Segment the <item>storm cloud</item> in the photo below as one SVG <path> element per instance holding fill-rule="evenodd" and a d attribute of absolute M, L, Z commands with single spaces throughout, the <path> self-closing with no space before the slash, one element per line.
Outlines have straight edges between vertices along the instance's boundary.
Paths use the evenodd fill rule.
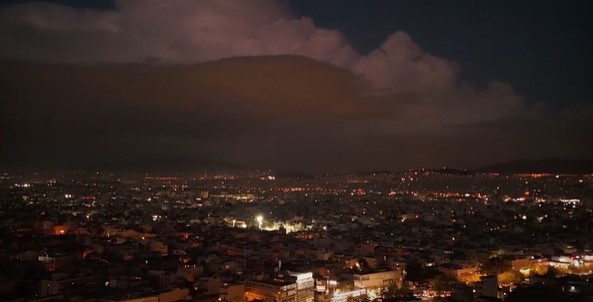
<path fill-rule="evenodd" d="M 175 155 L 221 159 L 251 166 L 291 169 L 333 171 L 451 165 L 466 167 L 515 158 L 556 156 L 583 157 L 593 151 L 593 147 L 574 131 L 589 124 L 581 109 L 551 116 L 545 114 L 540 105 L 527 105 L 508 83 L 493 81 L 480 89 L 460 78 L 462 68 L 452 61 L 427 53 L 404 32 L 394 32 L 376 49 L 366 54 L 359 54 L 339 31 L 317 27 L 310 18 L 294 18 L 288 9 L 279 1 L 189 1 L 117 0 L 115 10 L 78 9 L 46 3 L 36 3 L 6 7 L 0 13 L 1 102 L 2 134 L 6 141 L 1 150 L 4 162 L 19 162 L 42 158 L 53 158 L 58 162 L 83 162 Z M 557 122 L 566 126 L 535 136 Z M 504 127 L 521 122 L 521 127 Z"/>

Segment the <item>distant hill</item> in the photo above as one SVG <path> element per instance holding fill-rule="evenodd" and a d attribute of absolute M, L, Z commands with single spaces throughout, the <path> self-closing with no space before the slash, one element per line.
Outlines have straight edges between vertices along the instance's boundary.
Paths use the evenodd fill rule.
<path fill-rule="evenodd" d="M 582 160 L 560 159 L 546 159 L 542 160 L 517 160 L 476 169 L 476 172 L 489 172 L 506 174 L 523 173 L 539 173 L 562 174 L 589 174 L 593 173 L 593 160 Z"/>
<path fill-rule="evenodd" d="M 84 167 L 85 170 L 93 170 L 113 172 L 144 173 L 170 173 L 177 174 L 201 172 L 212 172 L 235 171 L 248 169 L 245 167 L 237 164 L 221 161 L 210 160 L 182 157 L 165 157 L 161 158 L 143 159 L 115 162 L 95 164 Z"/>
<path fill-rule="evenodd" d="M 435 174 L 452 175 L 464 176 L 467 175 L 473 175 L 475 172 L 472 170 L 462 169 L 458 168 L 454 168 L 442 167 L 443 168 L 439 168 L 425 169 L 426 168 L 418 169 L 410 169 L 403 171 L 399 171 L 401 172 L 412 173 L 416 172 L 420 174 L 427 173 Z"/>

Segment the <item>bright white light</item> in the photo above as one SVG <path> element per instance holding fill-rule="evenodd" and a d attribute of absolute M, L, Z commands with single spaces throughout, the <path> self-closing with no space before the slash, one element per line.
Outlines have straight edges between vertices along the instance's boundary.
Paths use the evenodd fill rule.
<path fill-rule="evenodd" d="M 259 216 L 255 216 L 257 217 L 255 218 L 258 223 L 258 227 L 261 229 L 263 221 L 263 219 L 264 219 L 262 215 L 257 215 Z"/>

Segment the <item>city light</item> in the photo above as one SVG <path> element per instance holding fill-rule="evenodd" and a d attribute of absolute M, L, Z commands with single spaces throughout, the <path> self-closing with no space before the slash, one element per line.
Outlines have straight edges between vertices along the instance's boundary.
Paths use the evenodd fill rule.
<path fill-rule="evenodd" d="M 247 262 L 226 261 L 223 270 L 239 272 L 252 265 L 248 260 L 257 258 L 258 242 L 270 236 L 279 241 L 262 259 L 274 258 L 283 261 L 287 250 L 295 250 L 311 259 L 343 262 L 343 269 L 359 277 L 353 280 L 354 292 L 364 289 L 366 300 L 385 296 L 383 285 L 389 280 L 396 280 L 399 286 L 406 275 L 401 260 L 383 253 L 386 247 L 397 247 L 397 254 L 412 254 L 416 248 L 431 249 L 431 253 L 421 257 L 424 267 L 439 267 L 438 276 L 425 279 L 429 287 L 422 285 L 409 286 L 409 296 L 430 299 L 449 295 L 445 281 L 455 279 L 482 294 L 487 274 L 480 259 L 457 258 L 451 250 L 468 245 L 470 241 L 492 247 L 490 254 L 509 259 L 510 269 L 505 266 L 496 267 L 497 271 L 493 284 L 509 295 L 513 286 L 527 286 L 530 278 L 552 272 L 557 276 L 570 275 L 584 278 L 593 272 L 593 254 L 569 244 L 573 238 L 589 240 L 591 221 L 587 211 L 588 204 L 577 186 L 573 190 L 564 188 L 565 180 L 546 175 L 526 183 L 524 175 L 498 176 L 471 176 L 413 175 L 419 186 L 411 187 L 408 176 L 404 186 L 395 185 L 393 175 L 378 181 L 374 176 L 347 175 L 287 179 L 273 184 L 255 173 L 247 176 L 232 176 L 201 185 L 193 190 L 178 191 L 194 178 L 143 180 L 122 184 L 119 189 L 114 188 L 117 177 L 100 184 L 94 179 L 87 183 L 84 178 L 76 180 L 82 186 L 74 187 L 69 183 L 56 183 L 50 188 L 32 185 L 25 191 L 23 185 L 9 187 L 7 192 L 19 193 L 25 206 L 40 213 L 47 213 L 47 204 L 56 204 L 74 223 L 63 224 L 60 220 L 48 218 L 31 221 L 35 232 L 60 236 L 66 241 L 89 235 L 88 225 L 101 224 L 107 240 L 97 240 L 96 244 L 116 250 L 122 248 L 113 261 L 119 265 L 127 265 L 137 251 L 163 256 L 169 253 L 183 257 L 186 264 L 188 248 L 208 247 L 209 228 L 195 228 L 206 223 L 220 227 L 217 245 L 226 256 L 245 258 Z M 523 245 L 536 244 L 543 238 L 555 240 L 560 248 L 552 256 L 533 256 L 542 252 L 534 247 L 528 256 L 508 254 L 500 246 L 516 243 L 518 236 Z M 324 271 L 314 290 L 328 295 L 328 301 L 347 302 L 352 289 L 342 288 L 334 275 Z M 353 234 L 337 240 L 347 240 L 363 258 L 341 259 L 335 256 L 336 241 L 331 245 L 334 232 L 349 232 Z M 250 290 L 248 296 L 254 299 L 264 299 L 263 289 L 273 284 L 261 284 L 262 292 Z M 400 273 L 399 277 L 383 276 L 388 265 L 395 265 Z M 167 238 L 175 233 L 188 247 L 169 243 Z M 319 248 L 312 250 L 303 247 L 303 241 L 315 240 Z M 268 278 L 278 278 L 285 273 L 279 264 Z M 292 295 L 291 289 L 279 285 L 280 294 Z M 572 234 L 567 237 L 550 232 L 556 230 Z M 392 204 L 402 209 L 394 212 L 387 210 Z M 485 188 L 496 188 L 497 193 L 491 196 Z M 122 211 L 122 200 L 127 200 L 126 206 L 131 210 Z M 101 255 L 85 250 L 99 261 Z M 57 269 L 49 263 L 45 270 L 51 271 Z M 373 180 L 373 188 L 361 187 Z M 420 243 L 418 235 L 431 239 Z M 447 232 L 434 232 L 447 225 Z M 113 213 L 121 213 L 122 217 L 113 219 Z M 297 283 L 316 284 L 297 279 Z M 235 183 L 229 184 L 227 179 L 234 179 Z M 252 243 L 243 238 L 255 239 Z M 360 188 L 366 195 L 358 194 Z"/>
<path fill-rule="evenodd" d="M 503 2 L 427 5 L 421 1 L 342 1 L 133 1 L 12 0 L 0 2 L 0 109 L 0 235 L 0 301 L 78 301 L 329 302 L 474 301 L 593 301 L 593 103 L 591 47 L 592 1 Z"/>

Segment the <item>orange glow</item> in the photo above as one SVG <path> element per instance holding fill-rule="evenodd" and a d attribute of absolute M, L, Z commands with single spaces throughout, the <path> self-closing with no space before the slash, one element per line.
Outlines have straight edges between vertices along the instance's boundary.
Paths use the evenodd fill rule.
<path fill-rule="evenodd" d="M 54 226 L 53 231 L 54 234 L 57 235 L 65 235 L 68 231 L 68 227 L 64 225 L 57 225 L 59 226 Z"/>

